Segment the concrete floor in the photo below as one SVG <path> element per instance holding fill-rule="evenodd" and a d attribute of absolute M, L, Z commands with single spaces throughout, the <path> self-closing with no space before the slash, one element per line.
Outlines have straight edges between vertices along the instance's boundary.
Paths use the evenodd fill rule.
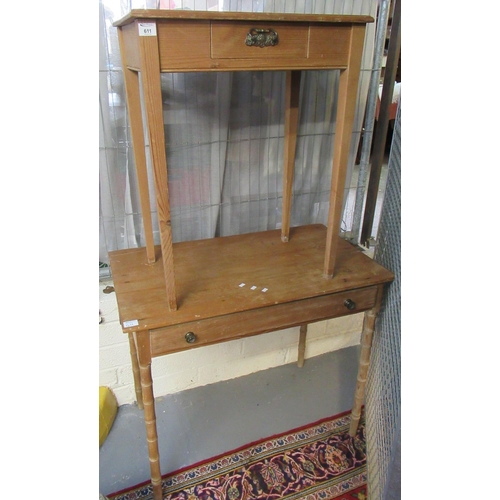
<path fill-rule="evenodd" d="M 257 440 L 290 430 L 351 409 L 356 382 L 360 346 L 355 346 L 307 359 L 303 367 L 299 369 L 296 364 L 290 364 L 231 380 L 193 389 L 156 399 L 156 412 L 162 474 L 205 460 Z M 120 406 L 112 429 L 99 451 L 100 493 L 107 495 L 148 480 L 150 476 L 145 430 L 142 411 L 134 404 Z"/>

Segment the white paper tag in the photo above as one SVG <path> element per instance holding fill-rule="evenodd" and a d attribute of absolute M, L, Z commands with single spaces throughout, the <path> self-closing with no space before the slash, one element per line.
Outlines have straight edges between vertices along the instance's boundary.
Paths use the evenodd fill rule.
<path fill-rule="evenodd" d="M 147 23 L 141 22 L 138 25 L 139 32 L 139 36 L 157 36 L 156 22 Z"/>
<path fill-rule="evenodd" d="M 138 320 L 129 320 L 131 321 L 127 321 L 123 322 L 123 327 L 126 328 L 132 327 L 134 326 L 138 326 L 139 324 Z"/>

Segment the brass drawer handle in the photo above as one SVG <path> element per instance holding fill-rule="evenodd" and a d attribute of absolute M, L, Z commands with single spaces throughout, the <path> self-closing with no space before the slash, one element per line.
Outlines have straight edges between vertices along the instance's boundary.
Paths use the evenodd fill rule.
<path fill-rule="evenodd" d="M 268 29 L 252 28 L 248 33 L 245 40 L 245 44 L 248 46 L 256 46 L 262 48 L 268 46 L 274 46 L 278 44 L 278 33 L 272 29 Z"/>
<path fill-rule="evenodd" d="M 194 343 L 197 339 L 196 335 L 192 332 L 187 332 L 185 335 L 185 339 L 187 343 Z"/>
<path fill-rule="evenodd" d="M 344 304 L 347 308 L 347 309 L 351 310 L 355 309 L 356 305 L 355 302 L 350 299 L 346 299 L 344 302 Z"/>

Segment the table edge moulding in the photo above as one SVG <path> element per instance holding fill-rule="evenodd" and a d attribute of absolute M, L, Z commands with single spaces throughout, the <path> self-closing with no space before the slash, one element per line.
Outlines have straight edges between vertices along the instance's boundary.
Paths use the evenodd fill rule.
<path fill-rule="evenodd" d="M 161 479 L 151 365 L 152 357 L 296 326 L 300 327 L 298 365 L 303 366 L 307 324 L 365 311 L 357 383 L 351 415 L 350 435 L 355 435 L 360 417 L 374 325 L 381 303 L 385 285 L 394 279 L 393 273 L 373 261 L 358 248 L 339 237 L 344 189 L 365 35 L 366 24 L 374 21 L 370 16 L 225 12 L 170 10 L 134 10 L 114 24 L 118 32 L 130 125 L 146 241 L 146 247 L 109 252 L 122 329 L 129 339 L 137 402 L 144 411 L 154 500 L 162 499 Z M 195 71 L 286 71 L 283 173 L 283 203 L 281 229 L 254 233 L 175 243 L 172 237 L 160 76 L 162 72 L 190 72 Z M 301 70 L 340 69 L 330 200 L 327 225 L 317 224 L 291 227 L 290 219 L 298 119 Z M 154 244 L 145 151 L 144 128 L 148 130 L 161 245 Z M 140 80 L 142 85 L 144 111 L 141 104 Z"/>

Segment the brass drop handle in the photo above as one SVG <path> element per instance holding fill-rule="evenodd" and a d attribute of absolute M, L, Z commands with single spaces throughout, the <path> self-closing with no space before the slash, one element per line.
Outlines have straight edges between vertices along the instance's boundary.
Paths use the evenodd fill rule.
<path fill-rule="evenodd" d="M 197 339 L 196 335 L 192 332 L 187 332 L 185 335 L 185 339 L 187 343 L 194 343 Z"/>
<path fill-rule="evenodd" d="M 278 34 L 274 29 L 251 28 L 245 39 L 245 44 L 248 46 L 253 46 L 262 48 L 277 45 L 279 41 Z"/>
<path fill-rule="evenodd" d="M 355 302 L 350 299 L 346 299 L 344 302 L 344 304 L 347 308 L 347 309 L 351 310 L 355 309 L 356 305 Z"/>

